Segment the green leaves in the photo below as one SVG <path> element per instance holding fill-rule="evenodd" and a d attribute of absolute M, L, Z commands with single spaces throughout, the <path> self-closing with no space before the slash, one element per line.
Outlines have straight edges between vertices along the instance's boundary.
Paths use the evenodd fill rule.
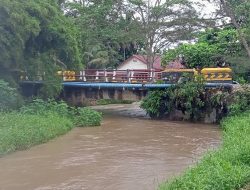
<path fill-rule="evenodd" d="M 83 127 L 90 126 L 99 126 L 101 123 L 102 118 L 102 114 L 89 108 L 76 108 L 68 106 L 65 102 L 61 101 L 62 102 L 56 102 L 55 100 L 51 99 L 50 98 L 47 102 L 41 99 L 35 99 L 30 103 L 24 106 L 20 109 L 20 113 L 23 114 L 34 115 L 47 116 L 51 114 L 57 115 L 61 117 L 62 118 L 66 118 L 70 120 L 74 123 L 75 126 Z"/>
<path fill-rule="evenodd" d="M 77 108 L 75 112 L 76 112 L 76 115 L 74 117 L 74 122 L 75 126 L 82 127 L 100 126 L 101 125 L 102 115 L 102 114 L 89 108 Z"/>
<path fill-rule="evenodd" d="M 236 57 L 241 55 L 242 48 L 240 43 L 239 43 L 237 31 L 231 28 L 226 28 L 222 30 L 218 29 L 209 29 L 205 32 L 200 33 L 198 36 L 198 42 L 194 44 L 183 44 L 174 49 L 169 50 L 165 53 L 163 63 L 167 64 L 178 57 L 179 55 L 183 55 L 186 63 L 187 67 L 191 68 L 202 67 L 200 68 L 207 67 L 211 67 L 222 66 L 225 62 L 232 63 L 233 61 L 232 57 Z"/>
<path fill-rule="evenodd" d="M 142 101 L 141 107 L 146 110 L 150 117 L 155 118 L 161 118 L 167 115 L 175 110 L 180 110 L 185 114 L 189 114 L 191 120 L 197 120 L 201 117 L 202 111 L 205 107 L 206 97 L 205 99 L 204 93 L 205 89 L 202 81 L 191 81 L 180 84 L 174 86 L 164 90 L 157 90 L 151 91 L 147 97 Z"/>
<path fill-rule="evenodd" d="M 0 1 L 0 58 L 1 56 L 0 65 L 0 69 L 5 71 L 9 75 L 12 70 L 23 71 L 27 72 L 30 79 L 36 80 L 37 75 L 49 75 L 56 72 L 56 70 L 67 67 L 70 69 L 77 69 L 83 64 L 80 55 L 80 46 L 78 40 L 79 30 L 72 22 L 71 18 L 66 17 L 54 0 L 35 1 L 27 0 L 13 1 L 7 0 L 5 1 Z M 5 75 L 1 73 L 0 79 Z"/>
<path fill-rule="evenodd" d="M 144 99 L 143 100 L 140 106 L 140 107 L 144 109 L 151 118 L 161 118 L 166 114 L 167 114 L 170 109 L 170 104 L 168 107 L 168 101 L 170 101 L 170 97 L 169 97 L 167 92 L 163 90 L 153 90 L 155 91 L 151 91 L 148 96 Z"/>
<path fill-rule="evenodd" d="M 4 111 L 13 109 L 17 108 L 22 105 L 22 100 L 17 91 L 15 88 L 11 88 L 8 83 L 2 80 L 0 80 L 0 111 Z"/>

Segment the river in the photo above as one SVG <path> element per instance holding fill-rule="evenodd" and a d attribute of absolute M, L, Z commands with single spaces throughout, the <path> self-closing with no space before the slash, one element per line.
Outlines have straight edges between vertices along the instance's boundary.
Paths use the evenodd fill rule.
<path fill-rule="evenodd" d="M 217 126 L 182 122 L 154 121 L 145 117 L 145 113 L 139 109 L 137 105 L 110 105 L 96 107 L 96 109 L 102 110 L 106 113 L 101 127 L 87 128 L 76 128 L 67 134 L 63 136 L 44 144 L 33 147 L 29 150 L 17 152 L 0 158 L 0 189 L 3 190 L 150 190 L 157 189 L 158 184 L 179 174 L 191 165 L 195 164 L 205 151 L 218 147 L 220 143 L 220 131 Z"/>

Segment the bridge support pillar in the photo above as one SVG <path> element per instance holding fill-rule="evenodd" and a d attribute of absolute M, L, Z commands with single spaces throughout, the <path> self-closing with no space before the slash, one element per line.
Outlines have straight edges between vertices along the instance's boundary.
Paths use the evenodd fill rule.
<path fill-rule="evenodd" d="M 99 99 L 106 99 L 125 100 L 139 101 L 141 100 L 146 96 L 147 92 L 147 90 L 133 89 L 111 89 L 105 88 L 107 89 L 89 88 L 79 88 L 67 87 L 64 89 L 64 93 L 61 94 L 61 98 L 63 99 L 72 105 L 76 106 L 80 106 L 87 105 L 95 104 L 95 101 Z"/>

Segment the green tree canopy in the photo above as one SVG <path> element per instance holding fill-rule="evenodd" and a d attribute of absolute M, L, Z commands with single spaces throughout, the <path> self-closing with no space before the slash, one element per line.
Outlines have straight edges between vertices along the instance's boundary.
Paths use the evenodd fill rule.
<path fill-rule="evenodd" d="M 20 0 L 16 1 L 6 0 L 0 2 L 0 62 L 1 78 L 5 78 L 4 74 L 9 75 L 10 72 L 14 70 L 23 71 L 27 72 L 31 78 L 37 75 L 42 75 L 45 73 L 51 74 L 55 72 L 55 70 L 63 67 L 74 68 L 78 68 L 81 64 L 79 42 L 77 41 L 79 33 L 78 29 L 72 22 L 70 18 L 65 17 L 63 12 L 60 8 L 56 1 L 52 0 L 35 1 L 29 0 Z"/>

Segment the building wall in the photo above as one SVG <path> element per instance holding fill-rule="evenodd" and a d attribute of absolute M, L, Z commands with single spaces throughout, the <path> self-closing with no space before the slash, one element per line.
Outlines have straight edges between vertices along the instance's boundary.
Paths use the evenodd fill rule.
<path fill-rule="evenodd" d="M 147 65 L 139 60 L 137 59 L 131 59 L 130 61 L 126 62 L 126 63 L 119 66 L 118 67 L 117 69 L 120 70 L 126 70 L 130 69 L 128 70 L 137 69 L 147 69 Z"/>

